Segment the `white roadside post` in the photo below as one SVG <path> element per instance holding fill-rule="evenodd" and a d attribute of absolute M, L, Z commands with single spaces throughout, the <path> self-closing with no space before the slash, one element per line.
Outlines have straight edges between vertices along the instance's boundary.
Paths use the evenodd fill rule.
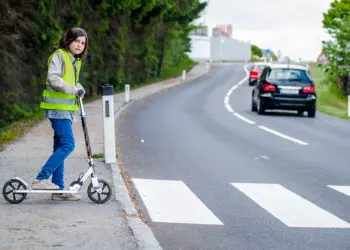
<path fill-rule="evenodd" d="M 125 84 L 125 103 L 128 103 L 130 100 L 130 84 Z"/>
<path fill-rule="evenodd" d="M 186 78 L 186 72 L 185 68 L 182 72 L 182 81 L 184 82 Z"/>
<path fill-rule="evenodd" d="M 104 143 L 104 155 L 105 163 L 116 163 L 116 154 L 115 135 L 115 131 L 114 104 L 114 95 L 113 86 L 111 85 L 103 85 L 101 88 L 102 92 L 103 112 L 103 121 Z"/>
<path fill-rule="evenodd" d="M 348 95 L 348 102 L 347 115 L 350 116 L 350 95 Z"/>

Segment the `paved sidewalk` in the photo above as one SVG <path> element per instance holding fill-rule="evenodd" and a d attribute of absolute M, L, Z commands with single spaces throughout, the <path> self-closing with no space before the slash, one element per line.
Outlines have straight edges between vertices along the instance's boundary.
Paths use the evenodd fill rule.
<path fill-rule="evenodd" d="M 8 203 L 1 194 L 0 199 L 0 250 L 11 249 L 156 249 L 160 248 L 151 231 L 138 217 L 137 213 L 131 202 L 117 164 L 105 164 L 102 159 L 95 160 L 98 177 L 107 180 L 113 187 L 113 196 L 107 203 L 100 205 L 91 202 L 87 196 L 86 189 L 88 182 L 80 193 L 84 198 L 77 202 L 52 201 L 49 194 L 28 194 L 27 199 L 16 205 Z M 52 152 L 52 130 L 48 120 L 44 120 L 30 130 L 24 137 L 5 147 L 4 151 L 0 152 L 0 190 L 7 180 L 14 176 L 19 176 L 30 183 Z M 73 127 L 76 139 L 76 145 L 75 150 L 66 161 L 65 172 L 66 189 L 78 177 L 80 173 L 85 172 L 88 167 L 86 157 L 85 146 L 81 124 L 79 115 Z M 87 125 L 93 154 L 103 153 L 103 127 L 102 100 L 97 100 L 84 106 L 87 114 Z M 208 70 L 205 64 L 201 63 L 188 73 L 185 82 L 179 77 L 150 85 L 131 91 L 131 103 L 164 90 L 205 76 Z M 114 110 L 117 118 L 125 106 L 124 93 L 114 95 Z"/>

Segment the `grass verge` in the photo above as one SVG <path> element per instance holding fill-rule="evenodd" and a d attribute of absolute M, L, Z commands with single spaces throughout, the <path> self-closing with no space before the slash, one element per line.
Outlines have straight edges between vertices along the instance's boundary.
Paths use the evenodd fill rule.
<path fill-rule="evenodd" d="M 13 123 L 7 126 L 0 129 L 0 151 L 2 151 L 4 147 L 5 144 L 14 140 L 19 137 L 23 136 L 29 129 L 37 124 L 43 119 L 43 115 L 42 112 L 37 112 L 33 114 L 33 116 Z"/>
<path fill-rule="evenodd" d="M 154 77 L 150 78 L 144 82 L 140 83 L 132 84 L 130 89 L 134 89 L 138 88 L 154 83 L 158 82 L 177 77 L 181 75 L 182 75 L 182 72 L 185 68 L 186 72 L 188 72 L 195 66 L 199 63 L 192 60 L 188 57 L 186 56 L 186 57 L 176 65 L 174 65 L 170 67 L 164 67 L 163 71 L 161 76 L 158 77 Z"/>
<path fill-rule="evenodd" d="M 323 113 L 345 119 L 350 119 L 347 115 L 347 96 L 342 93 L 338 86 L 336 76 L 327 75 L 323 73 L 322 68 L 318 67 L 311 68 L 311 75 L 315 83 L 317 96 L 317 110 Z"/>

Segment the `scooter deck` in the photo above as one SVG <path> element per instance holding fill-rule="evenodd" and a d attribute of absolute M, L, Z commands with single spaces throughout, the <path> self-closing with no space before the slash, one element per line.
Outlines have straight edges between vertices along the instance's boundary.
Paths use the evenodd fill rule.
<path fill-rule="evenodd" d="M 78 191 L 76 190 L 48 190 L 32 189 L 28 189 L 24 190 L 13 190 L 13 193 L 78 193 Z"/>

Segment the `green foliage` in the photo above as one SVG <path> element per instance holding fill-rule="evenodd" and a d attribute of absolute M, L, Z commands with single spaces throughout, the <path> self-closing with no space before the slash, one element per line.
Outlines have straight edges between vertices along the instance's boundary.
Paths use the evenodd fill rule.
<path fill-rule="evenodd" d="M 336 0 L 331 3 L 330 8 L 327 12 L 323 14 L 324 17 L 323 22 L 324 28 L 326 28 L 330 35 L 337 33 L 339 29 L 343 26 L 343 22 L 344 18 L 348 17 L 350 12 L 350 0 Z"/>
<path fill-rule="evenodd" d="M 324 41 L 323 43 L 325 51 L 331 62 L 327 64 L 326 71 L 331 72 L 343 77 L 348 77 L 350 70 L 350 47 L 349 43 L 350 39 L 350 0 L 338 0 L 331 3 L 331 6 L 327 13 L 324 13 L 324 17 L 323 22 L 324 27 L 332 38 L 330 41 Z"/>
<path fill-rule="evenodd" d="M 262 49 L 260 48 L 256 45 L 252 44 L 251 47 L 251 61 L 253 62 L 257 61 L 264 56 Z M 273 61 L 277 61 L 278 59 L 276 55 L 274 54 L 272 54 L 272 59 Z"/>
<path fill-rule="evenodd" d="M 263 53 L 261 49 L 257 46 L 253 44 L 251 46 L 251 52 L 252 56 L 261 57 L 263 56 Z"/>
<path fill-rule="evenodd" d="M 124 83 L 132 83 L 145 82 L 150 79 L 163 77 L 169 68 L 173 68 L 187 60 L 185 54 L 190 48 L 189 34 L 193 27 L 192 23 L 206 7 L 207 3 L 202 3 L 198 0 L 105 0 L 87 1 L 67 0 L 63 2 L 59 0 L 35 0 L 21 1 L 1 0 L 0 5 L 0 29 L 3 33 L 0 37 L 0 64 L 2 68 L 0 76 L 1 89 L 0 96 L 0 128 L 6 125 L 36 114 L 44 86 L 47 69 L 47 59 L 58 43 L 64 30 L 76 26 L 82 27 L 88 32 L 89 40 L 89 47 L 87 57 L 83 63 L 81 81 L 87 92 L 89 98 L 99 95 L 101 85 L 108 83 L 113 85 L 116 91 L 124 89 Z"/>

